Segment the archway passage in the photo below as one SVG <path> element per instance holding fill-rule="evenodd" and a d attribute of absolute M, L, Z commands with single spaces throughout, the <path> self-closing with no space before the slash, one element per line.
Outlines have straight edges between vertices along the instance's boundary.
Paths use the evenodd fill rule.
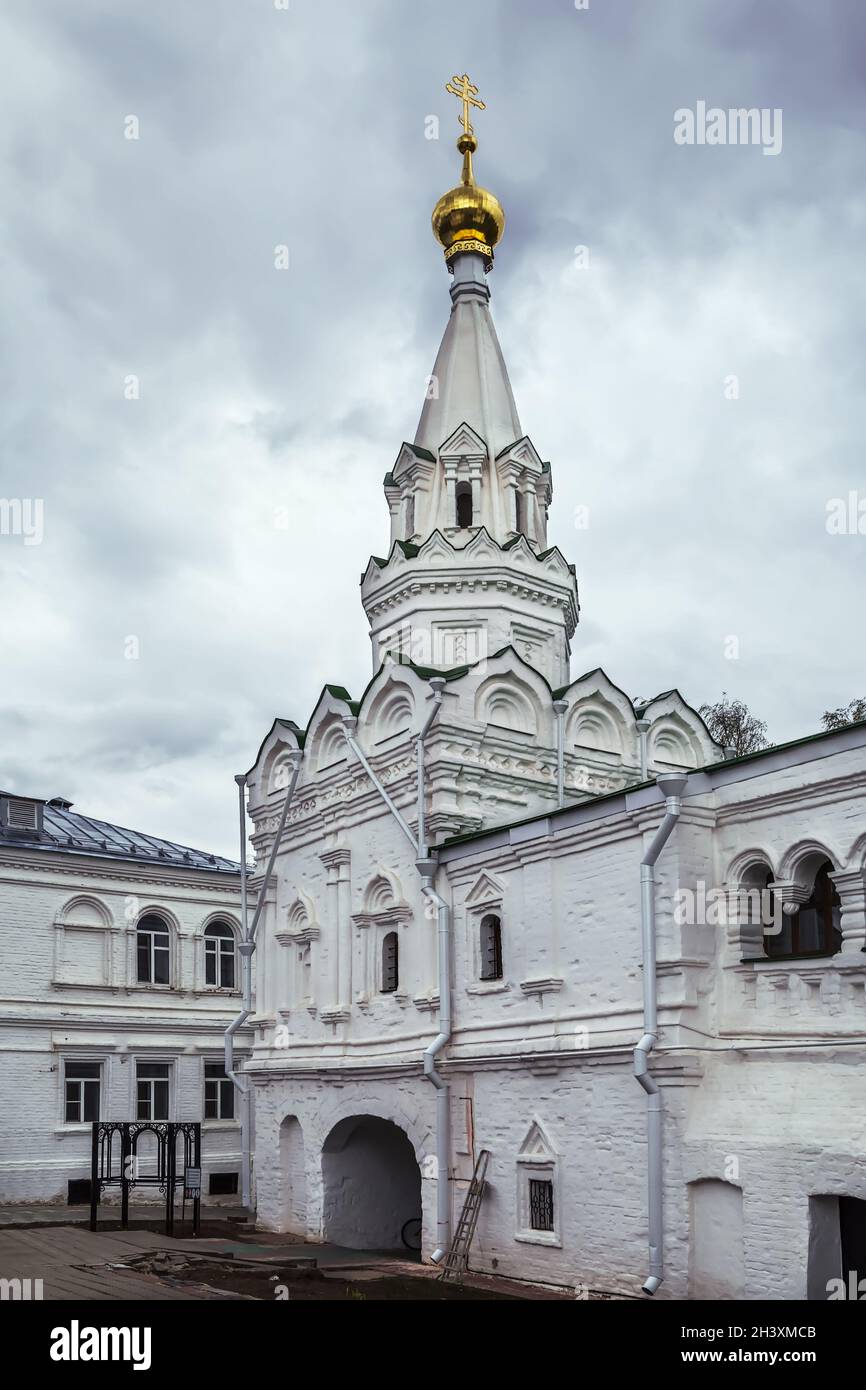
<path fill-rule="evenodd" d="M 406 1250 L 400 1235 L 407 1222 L 421 1220 L 421 1177 L 413 1147 L 404 1131 L 392 1122 L 368 1115 L 354 1116 L 339 1122 L 329 1134 L 321 1151 L 324 1192 L 323 1213 L 323 1233 L 326 1240 L 352 1249 L 369 1250 Z"/>

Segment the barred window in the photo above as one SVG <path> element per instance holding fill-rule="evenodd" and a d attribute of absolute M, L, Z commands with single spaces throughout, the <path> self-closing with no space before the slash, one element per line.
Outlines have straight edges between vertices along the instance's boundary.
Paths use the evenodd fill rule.
<path fill-rule="evenodd" d="M 553 1184 L 551 1180 L 530 1178 L 529 1183 L 530 1226 L 532 1230 L 545 1231 L 554 1231 L 554 1221 Z"/>
<path fill-rule="evenodd" d="M 396 931 L 391 931 L 384 936 L 382 944 L 382 969 L 381 992 L 395 992 L 398 987 L 398 937 Z"/>
<path fill-rule="evenodd" d="M 501 924 L 500 918 L 493 914 L 489 914 L 482 919 L 480 926 L 480 978 L 484 981 L 501 979 L 503 975 Z"/>

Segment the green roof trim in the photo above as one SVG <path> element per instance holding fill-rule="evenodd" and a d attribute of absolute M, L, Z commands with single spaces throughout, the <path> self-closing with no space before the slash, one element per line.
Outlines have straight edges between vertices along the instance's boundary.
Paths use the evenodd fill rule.
<path fill-rule="evenodd" d="M 344 687 L 334 684 L 325 683 L 324 689 L 336 698 L 351 704 L 351 695 Z"/>
<path fill-rule="evenodd" d="M 385 474 L 383 481 L 383 486 L 387 487 L 396 485 L 395 484 L 394 476 L 392 471 L 390 471 Z"/>

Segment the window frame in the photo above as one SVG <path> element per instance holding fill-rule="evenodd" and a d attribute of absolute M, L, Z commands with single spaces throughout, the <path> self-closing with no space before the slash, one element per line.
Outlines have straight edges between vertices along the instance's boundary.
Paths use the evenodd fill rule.
<path fill-rule="evenodd" d="M 203 1095 L 202 1118 L 203 1122 L 211 1123 L 236 1121 L 235 1108 L 235 1087 L 230 1077 L 226 1076 L 224 1061 L 204 1059 L 203 1072 Z M 208 1115 L 209 1091 L 211 1087 L 215 1088 L 214 1102 L 217 1114 Z M 224 1102 L 227 1095 L 230 1099 L 230 1114 L 223 1113 Z M 219 1074 L 214 1076 L 207 1075 L 209 1070 L 218 1069 Z"/>
<path fill-rule="evenodd" d="M 173 1080 L 173 1062 L 148 1058 L 136 1058 L 134 1079 L 135 1089 L 134 1100 L 135 1122 L 140 1123 L 152 1122 L 157 1123 L 170 1121 L 172 1117 L 172 1107 L 174 1091 Z M 140 1114 L 141 1098 L 139 1088 L 141 1084 L 149 1085 L 149 1096 L 148 1105 L 151 1112 L 155 1111 L 155 1086 L 164 1084 L 166 1088 L 165 1097 L 165 1114 Z M 165 1076 L 153 1077 L 141 1077 L 140 1072 L 143 1067 L 159 1067 L 165 1069 Z"/>
<path fill-rule="evenodd" d="M 135 932 L 136 984 L 144 986 L 164 989 L 172 987 L 172 929 L 165 917 L 155 911 L 144 913 L 136 923 Z M 155 979 L 156 951 L 165 956 L 167 980 Z M 142 937 L 150 938 L 146 946 L 148 957 L 147 965 L 149 978 L 142 978 L 141 970 Z M 168 944 L 157 946 L 155 940 L 157 936 L 165 936 Z M 160 923 L 160 927 L 147 925 L 151 922 Z"/>
<path fill-rule="evenodd" d="M 63 1088 L 62 1092 L 63 1124 L 89 1124 L 101 1118 L 104 1065 L 103 1059 L 95 1060 L 91 1057 L 63 1057 Z M 86 1111 L 86 1092 L 84 1088 L 95 1085 L 96 1091 L 96 1114 L 87 1116 Z M 96 1067 L 96 1076 L 77 1078 L 69 1076 L 69 1067 Z M 68 1112 L 71 1103 L 77 1104 L 79 1113 L 77 1117 L 70 1118 Z M 70 1103 L 70 1086 L 79 1087 L 77 1099 Z"/>
<path fill-rule="evenodd" d="M 204 978 L 205 988 L 236 991 L 238 974 L 237 965 L 237 937 L 229 922 L 222 918 L 207 924 L 203 932 L 205 973 Z M 231 979 L 229 983 L 223 981 L 223 967 L 230 963 Z M 209 968 L 213 964 L 215 980 L 208 979 Z"/>

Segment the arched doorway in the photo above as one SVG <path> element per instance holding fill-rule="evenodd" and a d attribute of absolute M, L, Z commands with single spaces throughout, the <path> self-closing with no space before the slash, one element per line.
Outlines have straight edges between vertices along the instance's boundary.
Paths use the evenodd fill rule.
<path fill-rule="evenodd" d="M 421 1177 L 413 1146 L 404 1131 L 392 1122 L 368 1115 L 359 1115 L 340 1121 L 328 1135 L 322 1150 L 323 1195 L 323 1234 L 325 1239 L 352 1249 L 371 1250 L 405 1249 L 400 1234 L 408 1221 L 418 1221 L 421 1217 Z"/>
<path fill-rule="evenodd" d="M 296 1116 L 287 1116 L 282 1122 L 280 1128 L 280 1159 L 281 1195 L 280 1230 L 301 1235 L 307 1234 L 306 1180 L 304 1140 L 301 1126 Z"/>

